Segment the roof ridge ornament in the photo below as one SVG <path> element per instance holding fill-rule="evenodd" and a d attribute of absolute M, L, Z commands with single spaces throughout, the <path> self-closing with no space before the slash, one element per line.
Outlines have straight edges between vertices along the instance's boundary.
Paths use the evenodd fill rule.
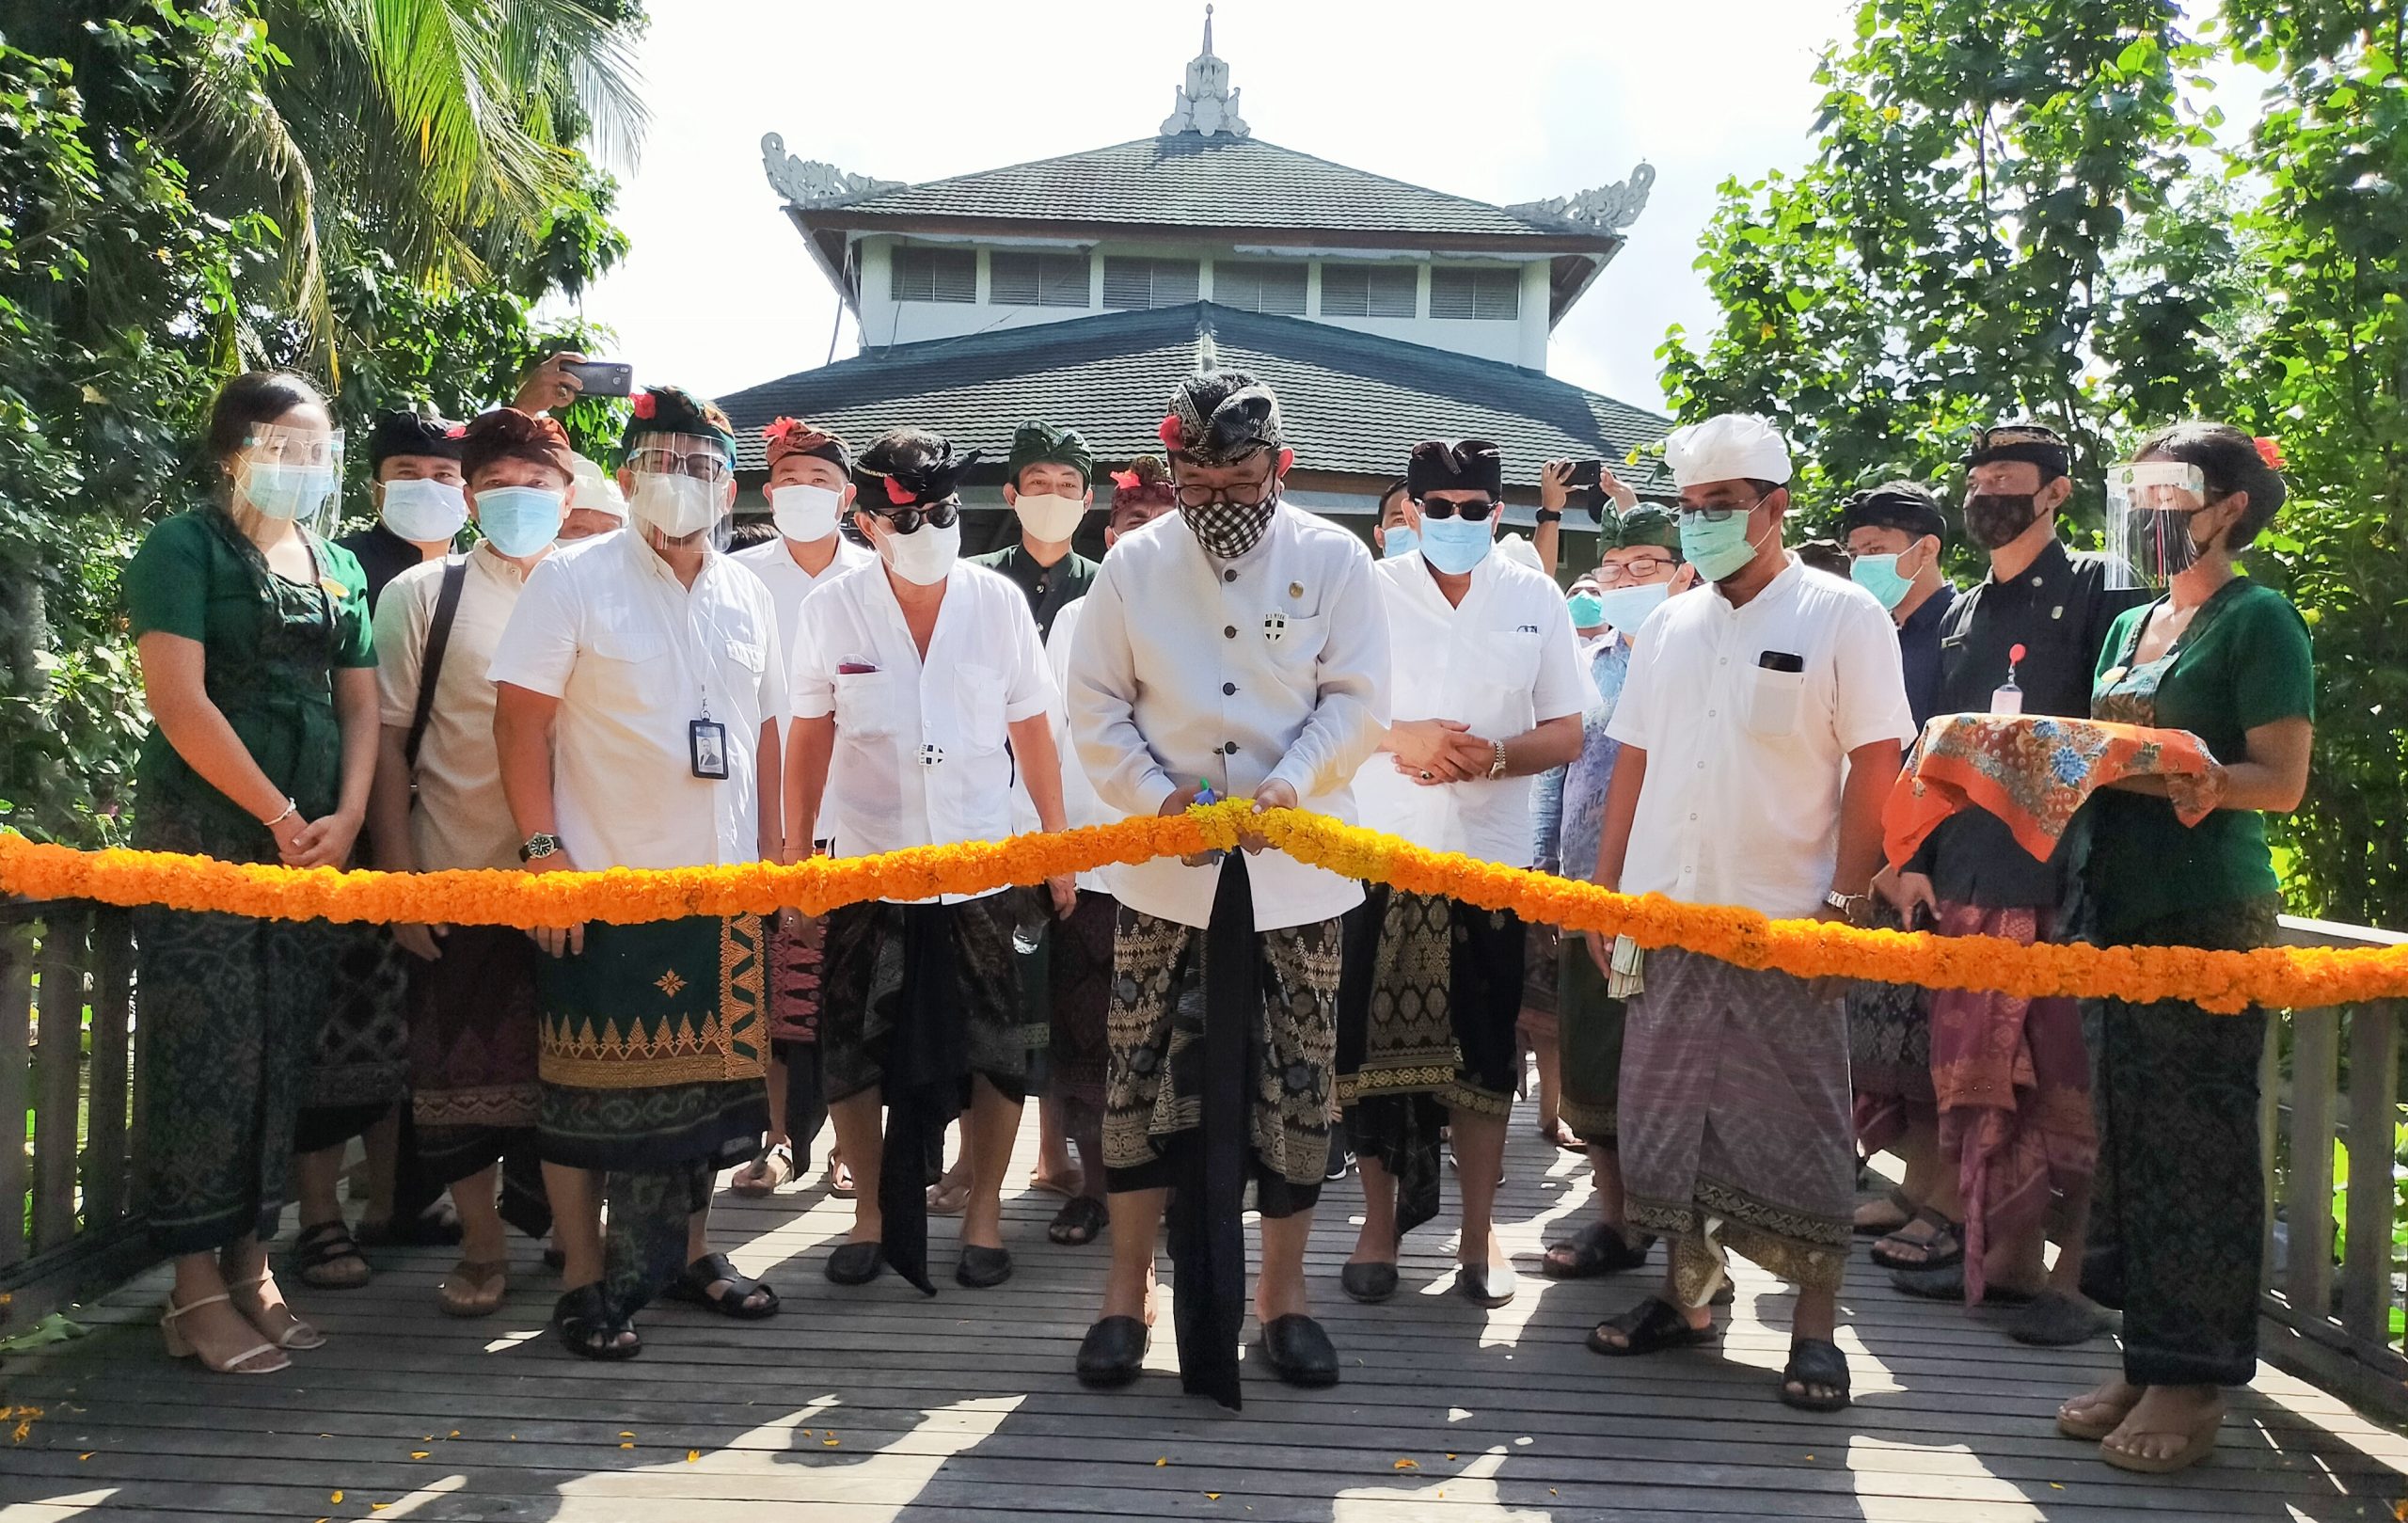
<path fill-rule="evenodd" d="M 1230 89 L 1228 65 L 1214 55 L 1212 45 L 1212 5 L 1207 4 L 1201 53 L 1186 65 L 1184 87 L 1175 89 L 1173 113 L 1161 124 L 1160 135 L 1171 136 L 1193 133 L 1208 138 L 1221 133 L 1239 139 L 1251 136 L 1251 129 L 1240 115 L 1242 90 Z"/>
<path fill-rule="evenodd" d="M 843 170 L 825 162 L 805 160 L 786 152 L 782 135 L 773 132 L 766 134 L 761 141 L 764 170 L 770 184 L 791 207 L 811 207 L 853 197 L 906 188 L 904 182 L 879 180 Z"/>
<path fill-rule="evenodd" d="M 1552 217 L 1581 224 L 1617 235 L 1632 225 L 1645 209 L 1657 173 L 1653 166 L 1642 159 L 1626 180 L 1586 190 L 1574 196 L 1512 205 L 1504 209 L 1512 213 Z"/>

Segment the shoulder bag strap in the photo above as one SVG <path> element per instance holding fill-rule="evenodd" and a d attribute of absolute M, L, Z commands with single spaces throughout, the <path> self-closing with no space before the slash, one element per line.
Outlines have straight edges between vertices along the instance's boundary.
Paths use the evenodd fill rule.
<path fill-rule="evenodd" d="M 464 588 L 468 563 L 465 554 L 447 557 L 429 627 L 413 715 L 404 743 L 404 760 L 413 772 L 430 719 L 437 684 Z"/>

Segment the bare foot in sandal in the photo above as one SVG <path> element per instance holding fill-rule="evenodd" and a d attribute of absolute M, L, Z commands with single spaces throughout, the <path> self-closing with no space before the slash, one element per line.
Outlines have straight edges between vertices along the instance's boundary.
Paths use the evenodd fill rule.
<path fill-rule="evenodd" d="M 491 1315 L 500 1308 L 508 1287 L 507 1260 L 473 1261 L 464 1259 L 437 1284 L 438 1308 L 448 1315 L 462 1318 L 474 1318 Z"/>
<path fill-rule="evenodd" d="M 2154 1386 L 2148 1387 L 2124 1420 L 2100 1442 L 2100 1457 L 2111 1467 L 2147 1474 L 2170 1474 L 2199 1463 L 2213 1451 L 2226 1406 L 2221 1390 L 2212 1386 Z"/>
<path fill-rule="evenodd" d="M 786 1141 L 773 1141 L 753 1160 L 737 1169 L 730 1177 L 729 1189 L 739 1197 L 756 1198 L 767 1197 L 797 1177 L 797 1170 L 791 1147 Z"/>
<path fill-rule="evenodd" d="M 2123 1423 L 2143 1397 L 2146 1388 L 2116 1377 L 2063 1403 L 2057 1410 L 2056 1423 L 2061 1434 L 2085 1441 L 2100 1441 Z"/>

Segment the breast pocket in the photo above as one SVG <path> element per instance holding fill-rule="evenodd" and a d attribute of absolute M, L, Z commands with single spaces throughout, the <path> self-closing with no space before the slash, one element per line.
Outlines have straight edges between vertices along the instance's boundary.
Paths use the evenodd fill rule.
<path fill-rule="evenodd" d="M 1265 651 L 1274 663 L 1287 669 L 1306 669 L 1317 661 L 1328 638 L 1330 621 L 1327 614 L 1307 616 L 1280 613 L 1266 615 L 1261 628 Z"/>
<path fill-rule="evenodd" d="M 834 685 L 834 717 L 840 733 L 862 738 L 890 738 L 896 733 L 901 722 L 900 698 L 893 673 L 878 672 L 837 674 Z"/>
<path fill-rule="evenodd" d="M 608 703 L 649 709 L 675 702 L 676 678 L 664 636 L 639 627 L 600 629 L 592 635 L 585 654 L 592 679 Z"/>
<path fill-rule="evenodd" d="M 1806 674 L 1756 668 L 1751 670 L 1747 695 L 1746 725 L 1751 733 L 1766 738 L 1785 738 L 1795 736 L 1800 727 Z"/>
<path fill-rule="evenodd" d="M 985 754 L 1000 748 L 1006 739 L 1005 677 L 1001 670 L 984 665 L 961 664 L 954 668 L 961 732 L 956 740 L 967 752 Z"/>

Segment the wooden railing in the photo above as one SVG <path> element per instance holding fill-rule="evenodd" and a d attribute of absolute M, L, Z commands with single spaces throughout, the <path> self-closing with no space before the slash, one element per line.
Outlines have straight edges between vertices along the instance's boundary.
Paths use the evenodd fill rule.
<path fill-rule="evenodd" d="M 140 1223 L 133 1214 L 133 1182 L 142 1163 L 132 1116 L 138 1069 L 129 912 L 78 901 L 0 902 L 0 1126 L 28 1118 L 25 1145 L 0 1145 L 0 1337 L 39 1312 L 131 1272 L 145 1261 Z M 2291 1011 L 2268 1023 L 2262 1119 L 2269 1211 L 2263 1232 L 2269 1354 L 2353 1398 L 2408 1417 L 2408 1356 L 2397 1324 L 2399 1187 L 2393 1176 L 2400 1032 L 2393 1002 Z M 2286 916 L 2283 936 L 2290 944 L 2372 946 L 2408 944 L 2408 935 Z M 2336 1143 L 2347 1151 L 2347 1181 L 2336 1181 Z"/>
<path fill-rule="evenodd" d="M 135 1078 L 131 914 L 122 909 L 63 901 L 0 901 L 0 1126 L 26 1131 L 0 1147 L 0 1337 L 40 1309 L 110 1278 L 141 1261 L 140 1225 L 132 1217 L 133 1183 L 139 1162 L 132 1118 Z"/>
<path fill-rule="evenodd" d="M 2408 1364 L 2398 1322 L 2400 1260 L 2394 1248 L 2400 1193 L 2394 1165 L 2399 1106 L 2400 1024 L 2397 1001 L 2289 1011 L 2269 1023 L 2261 1087 L 2261 1124 L 2269 1208 L 2264 1233 L 2263 1310 L 2273 1325 L 2267 1352 L 2344 1394 L 2399 1416 L 2408 1416 Z M 2408 936 L 2368 928 L 2285 916 L 2282 938 L 2288 945 L 2384 946 L 2408 944 Z M 2337 1180 L 2337 1143 L 2347 1161 L 2346 1180 Z"/>

